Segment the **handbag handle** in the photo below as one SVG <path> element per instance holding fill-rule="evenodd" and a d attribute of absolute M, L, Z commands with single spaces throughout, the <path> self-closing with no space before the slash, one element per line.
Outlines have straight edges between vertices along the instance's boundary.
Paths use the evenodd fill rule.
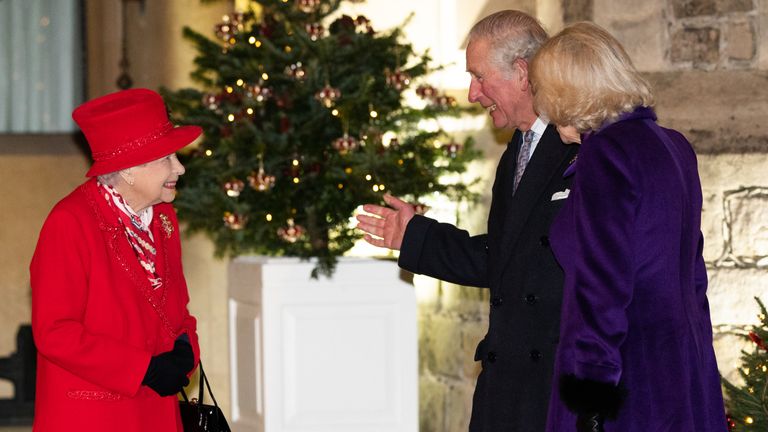
<path fill-rule="evenodd" d="M 218 418 L 218 405 L 216 400 L 213 394 L 207 377 L 204 371 L 202 360 L 200 360 L 198 365 L 200 370 L 199 376 L 198 387 L 198 398 L 197 400 L 198 410 L 202 409 L 204 398 L 204 387 L 207 388 L 208 393 L 212 400 L 214 405 L 217 409 L 215 411 Z M 182 396 L 185 402 L 189 403 L 187 395 L 184 389 L 182 387 L 181 392 Z"/>

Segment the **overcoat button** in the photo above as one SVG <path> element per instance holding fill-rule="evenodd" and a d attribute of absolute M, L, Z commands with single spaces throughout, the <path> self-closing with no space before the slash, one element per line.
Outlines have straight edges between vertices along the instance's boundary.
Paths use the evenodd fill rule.
<path fill-rule="evenodd" d="M 530 304 L 531 305 L 535 304 L 538 302 L 538 298 L 536 295 L 532 294 L 528 294 L 525 298 L 526 303 Z"/>
<path fill-rule="evenodd" d="M 490 302 L 491 306 L 496 307 L 500 306 L 503 302 L 503 299 L 500 297 L 493 297 Z"/>
<path fill-rule="evenodd" d="M 529 354 L 532 361 L 537 361 L 541 359 L 542 358 L 542 354 L 540 351 L 533 349 L 535 350 L 531 350 Z"/>
<path fill-rule="evenodd" d="M 488 362 L 493 363 L 496 361 L 497 356 L 495 352 L 491 351 L 492 352 L 488 352 L 486 357 Z"/>
<path fill-rule="evenodd" d="M 545 235 L 540 237 L 540 245 L 544 247 L 548 247 L 550 243 L 549 240 L 548 236 Z"/>

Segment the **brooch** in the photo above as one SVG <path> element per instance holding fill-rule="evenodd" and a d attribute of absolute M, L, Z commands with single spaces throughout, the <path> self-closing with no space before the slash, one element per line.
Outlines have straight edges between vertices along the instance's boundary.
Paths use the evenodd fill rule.
<path fill-rule="evenodd" d="M 159 216 L 161 220 L 161 224 L 164 231 L 166 235 L 166 238 L 170 238 L 174 230 L 173 224 L 171 222 L 167 216 L 167 215 L 161 213 Z"/>

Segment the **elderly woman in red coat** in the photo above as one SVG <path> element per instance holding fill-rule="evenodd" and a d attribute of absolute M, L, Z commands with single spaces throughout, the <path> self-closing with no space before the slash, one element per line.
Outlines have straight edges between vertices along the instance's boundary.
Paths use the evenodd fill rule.
<path fill-rule="evenodd" d="M 33 335 L 39 352 L 34 432 L 58 431 L 182 431 L 176 394 L 182 389 L 200 358 L 195 320 L 187 310 L 188 293 L 182 269 L 179 231 L 176 216 L 170 202 L 174 199 L 176 181 L 185 172 L 174 152 L 195 140 L 202 132 L 197 126 L 175 127 L 168 119 L 164 103 L 159 94 L 143 88 L 118 92 L 84 103 L 72 113 L 87 138 L 94 160 L 86 181 L 58 203 L 45 221 L 30 267 L 31 274 Z"/>
<path fill-rule="evenodd" d="M 655 431 L 726 432 L 726 424 L 720 383 L 713 346 L 700 227 L 702 196 L 696 158 L 690 143 L 678 132 L 657 126 L 649 84 L 638 73 L 618 41 L 595 24 L 581 23 L 568 27 L 543 45 L 532 62 L 530 77 L 535 90 L 536 108 L 556 124 L 564 142 L 582 142 L 578 159 L 565 173 L 574 175 L 568 199 L 550 229 L 550 245 L 565 274 L 560 337 L 555 360 L 555 381 L 548 416 L 546 432 L 650 432 Z"/>

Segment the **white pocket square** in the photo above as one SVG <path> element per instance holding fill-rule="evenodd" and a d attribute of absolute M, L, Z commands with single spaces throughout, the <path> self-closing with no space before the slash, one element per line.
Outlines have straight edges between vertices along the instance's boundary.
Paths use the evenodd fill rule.
<path fill-rule="evenodd" d="M 564 191 L 560 191 L 553 194 L 551 198 L 551 201 L 553 201 L 565 199 L 569 196 L 570 190 L 571 189 L 565 189 Z"/>

